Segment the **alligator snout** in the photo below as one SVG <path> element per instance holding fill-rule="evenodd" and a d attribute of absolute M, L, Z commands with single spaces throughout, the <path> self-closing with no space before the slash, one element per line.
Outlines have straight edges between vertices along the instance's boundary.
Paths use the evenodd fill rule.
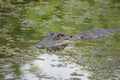
<path fill-rule="evenodd" d="M 62 40 L 64 41 L 57 42 L 53 41 L 55 42 L 51 42 L 51 41 L 43 43 L 45 41 L 42 41 L 36 45 L 36 48 L 41 49 L 54 50 L 58 49 L 57 50 L 60 48 L 62 49 L 63 48 L 69 44 L 70 42 L 70 40 Z M 45 45 L 45 43 L 46 43 L 46 44 Z"/>

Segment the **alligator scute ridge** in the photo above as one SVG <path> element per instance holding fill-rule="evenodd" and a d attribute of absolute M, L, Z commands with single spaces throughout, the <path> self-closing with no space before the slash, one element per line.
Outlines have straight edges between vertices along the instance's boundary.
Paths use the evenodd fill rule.
<path fill-rule="evenodd" d="M 66 34 L 62 32 L 49 31 L 46 35 L 44 39 L 36 45 L 37 48 L 42 49 L 46 49 L 51 51 L 52 50 L 58 50 L 63 49 L 69 44 L 71 40 L 81 39 L 86 40 L 91 39 L 89 40 L 94 39 L 99 39 L 105 37 L 110 36 L 118 32 L 120 32 L 120 28 L 117 28 L 113 29 L 108 29 L 96 30 L 92 30 L 79 33 L 72 36 Z"/>

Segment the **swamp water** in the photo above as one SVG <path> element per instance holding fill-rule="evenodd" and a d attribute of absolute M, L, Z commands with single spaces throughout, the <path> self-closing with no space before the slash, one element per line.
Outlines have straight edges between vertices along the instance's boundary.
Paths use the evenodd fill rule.
<path fill-rule="evenodd" d="M 10 0 L 6 1 L 0 0 L 0 80 L 120 80 L 120 33 L 116 34 L 113 36 L 105 38 L 98 40 L 89 41 L 89 40 L 85 41 L 83 40 L 75 41 L 65 49 L 54 53 L 50 52 L 46 52 L 45 50 L 40 50 L 35 48 L 35 45 L 44 38 L 45 34 L 49 31 L 55 31 L 64 32 L 68 34 L 75 34 L 80 32 L 89 30 L 94 29 L 115 28 L 119 28 L 120 24 L 120 17 L 119 0 L 115 0 L 115 2 L 111 0 L 107 0 L 103 2 L 99 0 L 91 1 L 93 0 L 87 1 L 79 0 L 66 0 L 64 1 L 52 0 L 44 2 L 24 1 L 20 2 Z M 43 1 L 45 0 L 40 0 Z"/>

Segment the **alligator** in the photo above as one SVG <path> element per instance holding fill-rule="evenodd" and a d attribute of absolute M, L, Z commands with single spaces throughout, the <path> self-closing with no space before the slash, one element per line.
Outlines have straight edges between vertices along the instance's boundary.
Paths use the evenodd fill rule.
<path fill-rule="evenodd" d="M 71 35 L 66 34 L 62 32 L 49 31 L 46 35 L 44 39 L 35 46 L 39 49 L 46 49 L 50 51 L 53 50 L 55 51 L 56 50 L 64 49 L 69 43 L 70 45 L 70 41 L 74 40 L 79 39 L 87 40 L 98 39 L 112 35 L 118 32 L 120 32 L 120 28 L 116 28 L 114 29 L 110 29 L 96 30 L 92 30 L 79 33 L 71 36 Z"/>

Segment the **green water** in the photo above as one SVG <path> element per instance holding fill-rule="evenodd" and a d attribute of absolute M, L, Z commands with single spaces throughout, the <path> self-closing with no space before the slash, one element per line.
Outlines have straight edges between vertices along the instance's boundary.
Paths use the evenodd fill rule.
<path fill-rule="evenodd" d="M 28 76 L 24 69 L 28 69 L 30 67 L 28 66 L 21 69 L 24 65 L 28 64 L 33 67 L 31 67 L 30 72 L 38 71 L 38 73 L 33 75 L 40 75 L 39 78 L 41 80 L 77 80 L 82 80 L 86 79 L 95 80 L 119 80 L 120 78 L 120 33 L 118 33 L 112 36 L 105 38 L 97 40 L 79 40 L 75 41 L 70 45 L 68 47 L 61 51 L 54 52 L 46 52 L 46 50 L 40 50 L 35 48 L 35 44 L 36 44 L 41 40 L 44 38 L 45 34 L 49 31 L 55 31 L 64 32 L 71 35 L 84 31 L 96 29 L 116 28 L 120 28 L 120 1 L 118 0 L 47 0 L 23 1 L 5 0 L 7 1 L 1 0 L 0 1 L 0 80 L 25 80 L 23 79 L 32 80 L 38 80 L 38 77 L 31 79 L 28 78 L 32 73 Z M 68 74 L 72 72 L 72 69 L 67 67 L 69 67 L 72 66 L 76 71 L 76 68 L 83 67 L 80 70 L 81 72 L 79 78 L 75 76 L 71 76 Z M 40 58 L 40 62 L 35 64 L 39 64 L 39 66 L 33 65 L 33 62 L 37 60 L 39 56 Z M 49 69 L 48 69 L 43 67 L 44 69 L 43 70 L 42 67 L 45 63 L 50 65 Z M 60 70 L 62 72 L 57 72 L 51 73 L 48 71 L 52 69 L 56 70 Z M 65 71 L 69 71 L 67 76 L 61 74 Z M 88 71 L 89 75 L 84 74 L 83 70 Z M 61 64 L 56 67 L 53 67 L 57 64 Z M 41 74 L 43 73 L 49 77 L 47 77 Z M 80 76 L 83 74 L 87 77 Z M 48 61 L 48 62 L 45 60 L 51 60 L 50 62 Z M 46 73 L 43 72 L 45 68 Z M 23 78 L 23 76 L 26 77 L 27 75 L 27 78 Z M 58 61 L 55 64 L 54 61 Z M 63 66 L 63 69 L 59 68 Z M 55 75 L 59 74 L 59 76 Z M 79 70 L 78 71 L 75 72 L 79 72 Z M 52 74 L 54 75 L 49 75 Z"/>

